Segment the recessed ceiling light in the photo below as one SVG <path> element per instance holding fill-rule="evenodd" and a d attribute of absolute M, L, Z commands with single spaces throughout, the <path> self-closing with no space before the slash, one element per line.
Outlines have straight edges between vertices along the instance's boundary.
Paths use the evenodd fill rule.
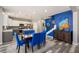
<path fill-rule="evenodd" d="M 47 13 L 47 10 L 44 10 L 45 13 Z"/>

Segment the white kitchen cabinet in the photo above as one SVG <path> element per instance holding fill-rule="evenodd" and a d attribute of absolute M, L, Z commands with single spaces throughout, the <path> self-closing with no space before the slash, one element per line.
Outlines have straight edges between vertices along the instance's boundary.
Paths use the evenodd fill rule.
<path fill-rule="evenodd" d="M 4 14 L 2 14 L 3 20 L 3 26 L 7 26 L 9 21 L 8 20 L 8 15 Z"/>
<path fill-rule="evenodd" d="M 2 32 L 3 20 L 3 16 L 0 12 L 0 44 L 2 44 Z"/>

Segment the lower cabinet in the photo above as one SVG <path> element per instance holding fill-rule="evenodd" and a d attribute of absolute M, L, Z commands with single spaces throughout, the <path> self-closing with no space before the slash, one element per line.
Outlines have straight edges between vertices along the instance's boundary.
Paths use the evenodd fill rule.
<path fill-rule="evenodd" d="M 72 44 L 73 39 L 73 35 L 72 31 L 70 32 L 66 31 L 54 30 L 54 38 L 58 40 L 59 40 Z"/>
<path fill-rule="evenodd" d="M 13 39 L 12 32 L 3 32 L 2 39 L 3 37 L 2 41 L 3 39 L 3 44 L 13 41 Z"/>

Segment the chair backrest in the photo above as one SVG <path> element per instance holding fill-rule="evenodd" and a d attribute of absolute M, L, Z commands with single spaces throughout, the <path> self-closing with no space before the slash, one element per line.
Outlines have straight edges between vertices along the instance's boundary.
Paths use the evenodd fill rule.
<path fill-rule="evenodd" d="M 35 33 L 35 31 L 33 30 L 27 30 L 23 31 L 23 35 L 24 33 L 26 35 Z"/>
<path fill-rule="evenodd" d="M 28 31 L 31 33 L 29 34 L 34 34 L 36 32 L 33 30 Z"/>
<path fill-rule="evenodd" d="M 46 36 L 46 31 L 44 31 L 43 34 L 44 35 L 43 37 L 45 40 Z"/>
<path fill-rule="evenodd" d="M 33 46 L 40 43 L 39 42 L 40 33 L 35 33 L 33 36 L 32 40 L 32 44 Z"/>
<path fill-rule="evenodd" d="M 20 43 L 20 40 L 18 35 L 15 31 L 14 34 L 16 41 L 17 45 L 21 44 Z"/>

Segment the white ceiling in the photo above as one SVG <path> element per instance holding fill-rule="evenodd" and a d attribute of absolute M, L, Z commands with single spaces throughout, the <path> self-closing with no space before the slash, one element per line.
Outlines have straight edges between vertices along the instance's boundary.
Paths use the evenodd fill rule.
<path fill-rule="evenodd" d="M 13 16 L 20 17 L 21 17 L 29 19 L 37 20 L 47 18 L 47 17 L 64 11 L 70 10 L 70 7 L 66 6 L 4 6 L 3 8 L 7 9 L 6 10 L 6 12 L 9 12 L 7 13 Z"/>

